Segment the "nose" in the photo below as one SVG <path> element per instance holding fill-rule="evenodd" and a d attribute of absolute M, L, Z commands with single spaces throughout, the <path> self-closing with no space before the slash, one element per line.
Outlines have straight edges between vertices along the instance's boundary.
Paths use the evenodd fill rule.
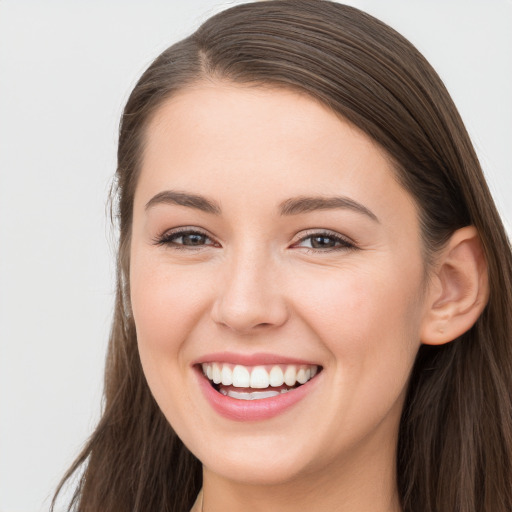
<path fill-rule="evenodd" d="M 279 327 L 286 322 L 289 314 L 286 300 L 278 277 L 279 271 L 269 258 L 263 257 L 252 252 L 251 254 L 242 254 L 230 261 L 226 261 L 224 269 L 218 280 L 219 286 L 212 309 L 212 318 L 216 323 L 240 334 L 250 334 L 273 328 Z"/>

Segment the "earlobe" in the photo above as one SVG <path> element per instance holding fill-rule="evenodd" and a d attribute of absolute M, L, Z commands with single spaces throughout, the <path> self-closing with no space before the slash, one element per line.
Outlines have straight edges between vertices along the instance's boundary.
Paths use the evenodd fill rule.
<path fill-rule="evenodd" d="M 472 327 L 484 309 L 488 299 L 488 282 L 487 265 L 479 236 L 475 227 L 469 225 L 454 232 L 447 245 L 441 253 L 436 265 L 427 294 L 426 308 L 421 331 L 421 342 L 425 344 L 436 345 L 447 343 L 457 338 Z"/>

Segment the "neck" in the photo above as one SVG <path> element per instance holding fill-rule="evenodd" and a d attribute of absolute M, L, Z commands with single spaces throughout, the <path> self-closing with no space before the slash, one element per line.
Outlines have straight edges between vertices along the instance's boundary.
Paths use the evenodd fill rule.
<path fill-rule="evenodd" d="M 381 446 L 378 459 L 374 451 L 364 451 L 350 460 L 345 459 L 341 464 L 333 464 L 323 467 L 321 471 L 313 471 L 297 476 L 289 481 L 272 484 L 264 484 L 241 482 L 226 478 L 203 467 L 203 497 L 204 501 L 203 512 L 223 512 L 227 510 L 243 510 L 247 512 L 295 512 L 299 510 L 313 510 L 317 512 L 369 512 L 401 512 L 397 491 L 395 463 L 395 446 L 391 446 L 383 452 Z"/>

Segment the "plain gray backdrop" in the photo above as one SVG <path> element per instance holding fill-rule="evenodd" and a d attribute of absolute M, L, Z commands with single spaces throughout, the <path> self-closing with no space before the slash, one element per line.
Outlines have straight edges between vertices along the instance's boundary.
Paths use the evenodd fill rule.
<path fill-rule="evenodd" d="M 38 512 L 48 509 L 50 494 L 99 418 L 103 364 L 113 303 L 113 237 L 106 212 L 106 200 L 114 168 L 118 119 L 129 92 L 144 69 L 161 50 L 187 35 L 211 14 L 241 1 L 193 0 L 87 0 L 0 0 L 0 512 Z M 512 159 L 512 2 L 508 0 L 356 0 L 348 2 L 386 21 L 416 44 L 439 72 L 453 96 L 472 137 L 494 195 L 507 226 L 512 226 L 512 181 L 510 163 Z"/>

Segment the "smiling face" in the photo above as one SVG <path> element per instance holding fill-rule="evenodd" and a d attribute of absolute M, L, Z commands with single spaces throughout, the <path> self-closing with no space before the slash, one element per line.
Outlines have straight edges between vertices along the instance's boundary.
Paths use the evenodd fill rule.
<path fill-rule="evenodd" d="M 175 431 L 210 473 L 235 481 L 279 483 L 326 471 L 335 476 L 363 462 L 383 474 L 392 475 L 397 431 L 408 378 L 419 346 L 419 331 L 423 316 L 424 268 L 417 211 L 409 194 L 398 184 L 385 154 L 365 135 L 312 99 L 296 92 L 222 84 L 199 84 L 174 96 L 161 107 L 149 125 L 141 172 L 135 195 L 130 269 L 131 299 L 142 365 L 153 395 Z"/>

